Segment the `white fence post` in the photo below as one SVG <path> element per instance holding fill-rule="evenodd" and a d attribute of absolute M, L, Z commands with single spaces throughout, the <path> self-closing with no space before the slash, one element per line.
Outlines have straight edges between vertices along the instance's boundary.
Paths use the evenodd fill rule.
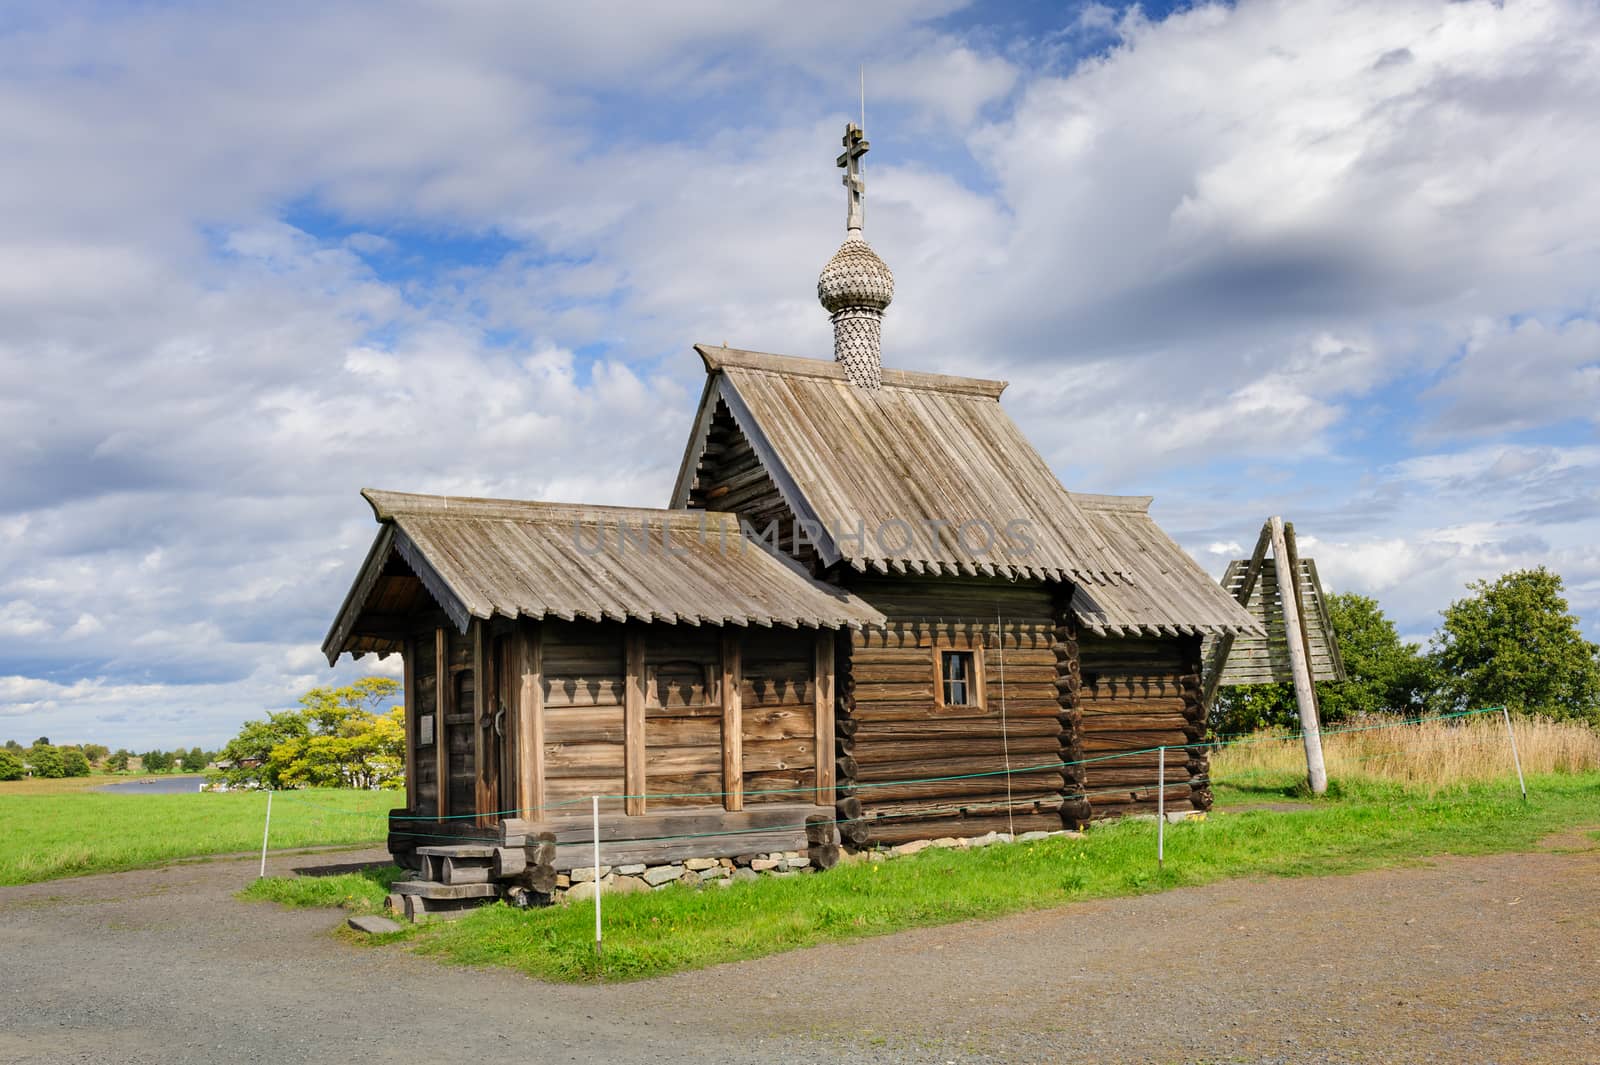
<path fill-rule="evenodd" d="M 1527 790 L 1516 742 L 1514 732 L 1508 710 L 1504 705 L 1501 709 L 1508 734 L 1523 801 L 1527 803 Z"/>
<path fill-rule="evenodd" d="M 594 849 L 593 857 L 595 916 L 595 950 L 597 958 L 602 957 L 601 876 L 601 858 L 598 806 L 599 798 L 596 794 L 592 799 L 592 818 Z"/>
<path fill-rule="evenodd" d="M 273 792 L 269 788 L 265 821 L 259 874 L 259 878 L 265 878 L 268 843 L 269 835 Z"/>
<path fill-rule="evenodd" d="M 1158 748 L 1158 870 L 1164 869 L 1164 830 L 1166 822 L 1165 807 L 1165 758 L 1166 746 Z"/>

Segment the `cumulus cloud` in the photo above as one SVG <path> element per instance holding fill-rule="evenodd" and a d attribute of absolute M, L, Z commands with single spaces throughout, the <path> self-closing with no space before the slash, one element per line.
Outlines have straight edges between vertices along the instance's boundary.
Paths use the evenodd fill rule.
<path fill-rule="evenodd" d="M 869 78 L 868 232 L 900 279 L 884 342 L 890 364 L 1014 378 L 1006 403 L 1073 488 L 1160 493 L 1157 514 L 1214 569 L 1275 510 L 1317 540 L 1325 577 L 1392 599 L 1413 632 L 1467 579 L 1538 558 L 1566 565 L 1582 606 L 1600 613 L 1598 459 L 1574 440 L 1540 437 L 1553 421 L 1594 426 L 1600 205 L 1586 154 L 1600 139 L 1600 13 L 1582 2 L 1460 3 L 1250 0 L 1151 17 L 1085 4 L 1042 41 L 1016 39 L 955 4 L 607 4 L 607 10 L 409 3 L 52 6 L 0 30 L 0 233 L 0 636 L 0 710 L 18 727 L 120 742 L 219 741 L 245 716 L 370 666 L 321 670 L 314 648 L 373 532 L 359 486 L 617 503 L 664 503 L 699 384 L 693 340 L 825 356 L 829 339 L 813 281 L 842 235 L 843 196 L 831 158 L 863 63 Z"/>

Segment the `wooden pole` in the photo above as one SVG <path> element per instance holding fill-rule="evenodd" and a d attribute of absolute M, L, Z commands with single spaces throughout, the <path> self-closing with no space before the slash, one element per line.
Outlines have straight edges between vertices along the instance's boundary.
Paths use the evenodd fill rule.
<path fill-rule="evenodd" d="M 418 704 L 415 674 L 415 662 L 418 642 L 410 637 L 404 641 L 402 650 L 403 678 L 402 696 L 404 704 L 405 756 L 405 781 L 406 809 L 412 813 L 418 812 L 419 794 L 417 776 L 417 734 L 420 709 Z"/>
<path fill-rule="evenodd" d="M 435 633 L 435 727 L 434 732 L 436 767 L 436 816 L 442 822 L 449 814 L 449 735 L 446 722 L 453 699 L 453 681 L 449 668 L 448 632 L 441 626 Z"/>
<path fill-rule="evenodd" d="M 602 955 L 601 879 L 599 816 L 598 803 L 600 798 L 596 794 L 592 799 L 592 825 L 594 846 L 593 861 L 595 913 L 595 951 L 598 960 Z"/>
<path fill-rule="evenodd" d="M 626 683 L 624 697 L 624 750 L 625 814 L 636 816 L 646 813 L 645 719 L 646 679 L 644 632 L 640 629 L 629 625 L 625 638 Z"/>
<path fill-rule="evenodd" d="M 816 804 L 831 807 L 835 800 L 834 652 L 834 634 L 828 630 L 819 630 L 816 638 L 815 649 L 813 699 L 815 744 Z"/>
<path fill-rule="evenodd" d="M 517 645 L 520 652 L 520 686 L 518 700 L 518 804 L 522 816 L 540 821 L 545 799 L 545 755 L 542 671 L 542 624 L 537 621 L 526 621 L 521 625 Z"/>
<path fill-rule="evenodd" d="M 729 625 L 722 633 L 721 680 L 723 795 L 724 809 L 731 812 L 743 811 L 742 708 L 742 656 L 741 636 Z"/>
<path fill-rule="evenodd" d="M 1314 689 L 1310 671 L 1309 650 L 1305 643 L 1299 613 L 1298 597 L 1295 593 L 1298 577 L 1293 571 L 1281 517 L 1273 516 L 1269 521 L 1273 544 L 1274 563 L 1284 618 L 1286 637 L 1307 765 L 1309 785 L 1314 795 L 1326 794 L 1327 782 Z"/>

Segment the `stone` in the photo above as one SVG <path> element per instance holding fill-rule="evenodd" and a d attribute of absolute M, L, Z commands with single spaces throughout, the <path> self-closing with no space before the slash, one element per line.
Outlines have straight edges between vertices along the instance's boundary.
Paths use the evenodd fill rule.
<path fill-rule="evenodd" d="M 572 882 L 571 877 L 567 874 L 558 874 L 555 879 L 555 886 L 559 889 L 564 889 L 570 887 Z"/>
<path fill-rule="evenodd" d="M 912 856 L 930 847 L 930 840 L 915 840 L 891 848 L 889 854 L 894 857 Z"/>
<path fill-rule="evenodd" d="M 653 887 L 662 885 L 678 879 L 683 876 L 685 871 L 683 866 L 667 865 L 648 868 L 643 875 L 644 882 Z"/>
<path fill-rule="evenodd" d="M 574 884 L 563 894 L 568 901 L 579 901 L 587 899 L 592 899 L 595 895 L 595 884 L 594 880 L 590 880 Z"/>
<path fill-rule="evenodd" d="M 866 853 L 866 857 L 869 862 L 881 862 L 886 860 L 887 856 L 882 850 L 874 850 Z"/>
<path fill-rule="evenodd" d="M 759 879 L 759 875 L 753 869 L 746 867 L 742 867 L 734 870 L 730 883 L 734 881 L 754 881 Z"/>
<path fill-rule="evenodd" d="M 685 870 L 678 879 L 677 882 L 688 887 L 698 887 L 701 883 L 702 878 L 698 872 L 691 870 Z"/>
<path fill-rule="evenodd" d="M 954 849 L 963 846 L 963 841 L 952 837 L 943 837 L 929 841 L 929 847 L 941 849 Z"/>
<path fill-rule="evenodd" d="M 748 867 L 757 856 L 753 854 L 744 854 L 733 857 L 733 861 L 737 866 L 744 867 Z"/>
<path fill-rule="evenodd" d="M 404 900 L 403 896 L 397 893 L 391 893 L 386 896 L 384 905 L 386 912 L 393 914 L 404 914 Z"/>
<path fill-rule="evenodd" d="M 1026 831 L 1015 838 L 1017 842 L 1033 842 L 1049 838 L 1049 833 L 1042 830 Z"/>
<path fill-rule="evenodd" d="M 730 869 L 734 868 L 735 863 L 733 859 L 728 857 L 724 857 L 717 860 L 723 868 Z"/>
<path fill-rule="evenodd" d="M 635 876 L 622 876 L 617 879 L 614 884 L 607 889 L 616 894 L 644 893 L 650 891 L 650 886 L 642 878 Z"/>
<path fill-rule="evenodd" d="M 767 874 L 772 877 L 787 878 L 797 876 L 799 872 L 793 871 L 787 871 L 779 869 L 775 869 Z"/>
<path fill-rule="evenodd" d="M 347 925 L 355 931 L 367 934 L 379 934 L 397 932 L 402 930 L 402 925 L 386 917 L 371 915 L 364 916 L 353 916 L 348 919 Z"/>
<path fill-rule="evenodd" d="M 727 878 L 730 874 L 730 870 L 719 865 L 715 865 L 710 868 L 699 872 L 698 875 L 704 881 L 718 880 Z"/>
<path fill-rule="evenodd" d="M 784 868 L 788 870 L 796 870 L 805 868 L 810 865 L 810 859 L 807 857 L 795 857 L 784 860 Z"/>
<path fill-rule="evenodd" d="M 719 879 L 709 882 L 720 888 L 728 888 L 732 886 L 733 880 L 726 878 Z"/>
<path fill-rule="evenodd" d="M 771 871 L 777 869 L 781 863 L 781 859 L 763 858 L 756 858 L 751 861 L 750 868 L 758 872 Z"/>
<path fill-rule="evenodd" d="M 644 873 L 647 867 L 644 863 L 636 863 L 634 864 L 621 865 L 616 868 L 616 872 L 622 876 L 638 876 Z"/>
<path fill-rule="evenodd" d="M 688 871 L 699 872 L 717 867 L 719 863 L 716 859 L 704 858 L 690 858 L 683 862 L 684 868 Z"/>
<path fill-rule="evenodd" d="M 570 874 L 571 882 L 575 884 L 595 880 L 595 869 L 592 865 L 574 868 Z M 612 870 L 610 865 L 600 865 L 599 870 L 602 878 Z"/>
<path fill-rule="evenodd" d="M 989 846 L 999 842 L 999 833 L 992 831 L 983 836 L 970 839 L 967 844 L 971 847 L 978 848 Z"/>

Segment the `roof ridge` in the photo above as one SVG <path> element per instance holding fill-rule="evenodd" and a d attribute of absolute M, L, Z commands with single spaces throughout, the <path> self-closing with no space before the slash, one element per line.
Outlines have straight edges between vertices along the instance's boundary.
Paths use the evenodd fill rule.
<path fill-rule="evenodd" d="M 849 378 L 842 364 L 833 361 L 798 356 L 759 352 L 716 345 L 696 344 L 694 349 L 702 358 L 708 373 L 731 368 L 780 374 L 821 378 L 848 382 Z M 971 395 L 997 400 L 1008 386 L 1006 381 L 887 368 L 881 370 L 883 387 Z"/>
<path fill-rule="evenodd" d="M 1094 493 L 1085 493 L 1068 490 L 1069 494 L 1075 502 L 1091 509 L 1125 511 L 1137 513 L 1147 513 L 1154 497 L 1147 495 L 1118 495 Z"/>
<path fill-rule="evenodd" d="M 711 525 L 737 525 L 738 515 L 728 512 L 702 510 L 611 506 L 607 505 L 410 493 L 364 488 L 361 493 L 371 506 L 378 521 L 390 521 L 403 516 L 425 516 L 430 518 L 559 520 L 566 519 L 581 521 L 584 517 L 625 519 L 630 517 L 663 521 L 675 527 L 698 526 L 705 519 Z"/>

